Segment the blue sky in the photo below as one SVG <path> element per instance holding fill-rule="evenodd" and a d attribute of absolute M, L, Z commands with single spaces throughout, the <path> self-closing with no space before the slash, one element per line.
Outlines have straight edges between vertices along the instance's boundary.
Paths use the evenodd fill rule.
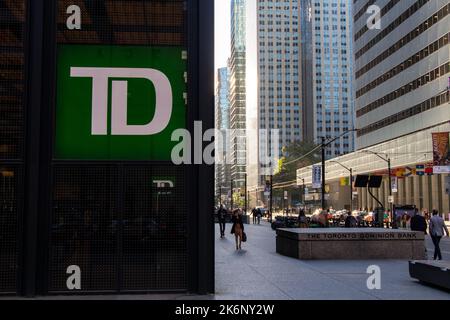
<path fill-rule="evenodd" d="M 230 52 L 230 0 L 215 0 L 215 71 L 219 68 L 227 66 L 227 60 L 229 56 Z"/>

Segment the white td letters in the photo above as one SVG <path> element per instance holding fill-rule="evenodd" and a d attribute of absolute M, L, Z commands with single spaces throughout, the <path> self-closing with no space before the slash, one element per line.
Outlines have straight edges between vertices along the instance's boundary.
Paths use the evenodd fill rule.
<path fill-rule="evenodd" d="M 170 122 L 172 111 L 172 89 L 168 78 L 161 72 L 155 69 L 139 68 L 93 68 L 71 67 L 71 77 L 83 77 L 92 78 L 92 122 L 91 135 L 108 135 L 108 83 L 110 78 L 129 78 L 146 79 L 152 82 L 155 88 L 156 96 L 156 103 L 154 117 L 148 124 L 142 125 L 127 125 L 127 111 L 128 81 L 116 80 L 112 81 L 112 95 L 111 107 L 112 111 L 111 120 L 111 135 L 154 135 L 164 130 Z"/>

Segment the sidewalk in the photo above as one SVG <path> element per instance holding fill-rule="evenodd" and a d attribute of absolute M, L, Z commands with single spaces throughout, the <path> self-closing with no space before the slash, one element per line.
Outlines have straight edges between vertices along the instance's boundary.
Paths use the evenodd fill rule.
<path fill-rule="evenodd" d="M 226 239 L 218 238 L 219 231 L 216 232 L 216 292 L 215 299 L 238 299 L 242 300 L 261 299 L 356 299 L 360 300 L 397 299 L 450 299 L 450 295 L 444 291 L 423 285 L 409 277 L 408 261 L 387 260 L 379 261 L 302 261 L 277 254 L 275 248 L 275 233 L 266 221 L 259 225 L 244 225 L 249 240 L 242 245 L 243 251 L 235 251 L 234 238 L 229 232 L 231 226 L 227 224 Z M 366 282 L 369 276 L 366 271 L 369 265 L 378 265 L 381 269 L 381 290 L 368 290 Z"/>
<path fill-rule="evenodd" d="M 37 300 L 152 300 L 208 300 L 212 299 L 223 300 L 342 300 L 445 300 L 450 300 L 450 294 L 445 291 L 424 285 L 409 277 L 408 261 L 387 260 L 369 261 L 302 261 L 277 254 L 275 248 L 275 233 L 267 222 L 263 221 L 260 225 L 244 225 L 249 240 L 241 245 L 244 250 L 236 251 L 234 236 L 230 234 L 231 223 L 226 225 L 226 238 L 220 240 L 218 224 L 216 227 L 215 247 L 216 251 L 216 294 L 206 296 L 179 294 L 98 295 L 56 296 L 36 297 Z M 366 272 L 369 265 L 378 265 L 381 270 L 381 290 L 368 290 L 366 283 L 369 276 Z M 450 238 L 443 238 L 441 244 L 444 260 L 450 260 Z M 433 253 L 433 245 L 431 240 L 428 236 L 426 242 L 429 255 Z M 16 297 L 2 297 L 0 300 L 25 299 Z"/>

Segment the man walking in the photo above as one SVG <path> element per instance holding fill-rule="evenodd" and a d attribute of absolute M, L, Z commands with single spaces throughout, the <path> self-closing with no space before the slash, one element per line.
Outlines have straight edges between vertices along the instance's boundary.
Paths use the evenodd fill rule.
<path fill-rule="evenodd" d="M 218 218 L 220 229 L 220 236 L 222 239 L 225 235 L 225 231 L 226 217 L 227 212 L 225 208 L 221 205 L 218 210 Z"/>
<path fill-rule="evenodd" d="M 441 239 L 444 235 L 444 231 L 447 236 L 449 236 L 449 232 L 445 224 L 445 222 L 443 218 L 438 215 L 438 211 L 437 210 L 433 210 L 432 217 L 431 217 L 429 225 L 430 233 L 434 246 L 435 246 L 434 259 L 442 260 L 442 256 L 439 245 Z"/>
<path fill-rule="evenodd" d="M 252 214 L 253 224 L 256 224 L 257 218 L 257 209 L 254 207 L 251 212 Z"/>
<path fill-rule="evenodd" d="M 412 231 L 420 231 L 425 233 L 426 235 L 427 223 L 425 219 L 416 209 L 414 216 L 411 218 L 410 222 L 410 226 Z"/>
<path fill-rule="evenodd" d="M 258 208 L 257 211 L 257 222 L 259 226 L 261 220 L 262 214 L 262 212 L 260 208 Z"/>

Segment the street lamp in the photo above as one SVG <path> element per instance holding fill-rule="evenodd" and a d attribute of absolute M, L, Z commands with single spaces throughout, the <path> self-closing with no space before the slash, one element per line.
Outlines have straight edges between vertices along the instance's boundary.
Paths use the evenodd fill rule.
<path fill-rule="evenodd" d="M 233 210 L 233 179 L 231 179 L 230 194 L 230 209 L 232 213 Z"/>
<path fill-rule="evenodd" d="M 305 200 L 305 180 L 306 179 L 302 178 L 302 200 L 304 208 L 306 207 L 305 202 L 306 198 Z"/>
<path fill-rule="evenodd" d="M 353 208 L 353 191 L 352 182 L 353 178 L 352 177 L 353 173 L 352 168 L 348 168 L 348 167 L 335 160 L 334 160 L 330 162 L 335 163 L 339 165 L 345 169 L 349 171 L 349 175 L 350 193 L 350 213 L 354 210 L 352 210 Z"/>
<path fill-rule="evenodd" d="M 389 195 L 391 199 L 392 197 L 392 190 L 391 171 L 391 160 L 387 153 L 382 153 L 376 152 L 369 150 L 362 150 L 361 152 L 365 153 L 369 153 L 374 155 L 386 162 L 387 162 L 388 167 Z M 392 218 L 392 227 L 393 229 L 397 228 L 393 210 L 393 203 L 389 203 L 390 210 Z M 387 158 L 382 157 L 381 154 L 382 154 Z"/>
<path fill-rule="evenodd" d="M 326 180 L 325 173 L 325 151 L 326 147 L 338 139 L 351 132 L 355 132 L 359 130 L 357 129 L 352 129 L 344 132 L 340 135 L 327 142 L 325 137 L 321 137 L 322 159 L 322 179 L 321 202 L 322 210 L 325 210 L 325 184 Z"/>

